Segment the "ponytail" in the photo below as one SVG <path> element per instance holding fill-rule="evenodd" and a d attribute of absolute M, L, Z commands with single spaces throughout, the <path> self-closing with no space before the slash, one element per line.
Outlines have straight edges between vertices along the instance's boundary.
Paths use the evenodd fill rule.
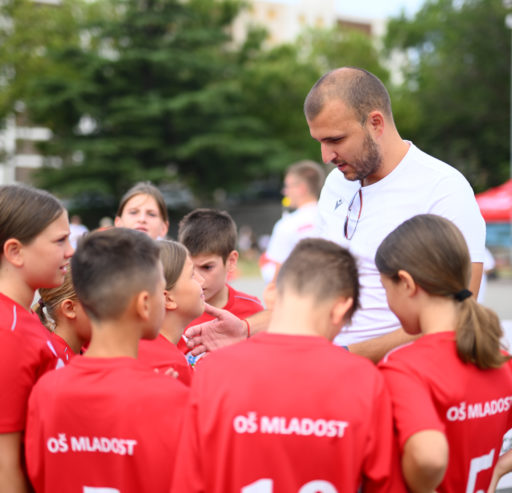
<path fill-rule="evenodd" d="M 456 336 L 456 345 L 459 358 L 466 363 L 472 363 L 481 369 L 497 368 L 510 359 L 510 356 L 503 351 L 501 340 L 503 333 L 499 319 L 495 312 L 479 304 L 473 298 L 469 298 L 458 303 L 458 316 L 457 325 L 455 330 Z"/>
<path fill-rule="evenodd" d="M 471 274 L 471 260 L 465 239 L 459 229 L 450 221 L 439 216 L 428 214 L 423 214 L 412 217 L 400 225 L 385 238 L 377 250 L 375 262 L 380 273 L 392 279 L 397 279 L 399 270 L 406 270 L 421 288 L 431 295 L 452 298 L 457 307 L 456 342 L 458 355 L 462 361 L 474 364 L 480 369 L 497 368 L 511 358 L 503 351 L 500 341 L 503 334 L 498 316 L 491 310 L 478 304 L 467 288 Z"/>

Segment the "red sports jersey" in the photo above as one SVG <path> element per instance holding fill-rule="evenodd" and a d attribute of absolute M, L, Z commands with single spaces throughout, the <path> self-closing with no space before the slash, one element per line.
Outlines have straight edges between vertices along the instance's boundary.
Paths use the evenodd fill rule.
<path fill-rule="evenodd" d="M 36 492 L 89 493 L 109 491 L 109 493 L 151 493 L 168 492 L 188 390 L 182 383 L 171 377 L 156 373 L 134 358 L 94 358 L 75 356 L 66 367 L 44 376 L 34 388 L 29 401 L 26 436 L 26 459 L 29 476 Z"/>
<path fill-rule="evenodd" d="M 382 377 L 370 362 L 333 345 L 325 339 L 318 337 L 260 333 L 246 341 L 214 352 L 198 367 L 192 384 L 190 405 L 186 418 L 171 491 L 176 493 L 195 492 L 221 493 L 282 492 L 332 492 L 355 493 L 362 484 L 364 492 L 401 491 L 400 487 L 391 490 L 393 456 L 393 441 L 391 405 Z"/>
<path fill-rule="evenodd" d="M 139 342 L 138 359 L 144 363 L 157 370 L 163 372 L 171 368 L 178 372 L 178 379 L 187 386 L 190 386 L 192 379 L 193 371 L 191 367 L 188 363 L 184 354 L 178 349 L 176 345 L 172 343 L 160 333 L 157 338 L 153 340 L 142 340 Z"/>
<path fill-rule="evenodd" d="M 444 432 L 449 444 L 449 459 L 448 468 L 443 481 L 436 491 L 443 493 L 487 491 L 494 466 L 499 456 L 503 436 L 512 426 L 512 364 L 508 363 L 498 369 L 480 370 L 475 365 L 463 363 L 457 356 L 454 332 L 442 332 L 424 336 L 413 343 L 394 350 L 379 364 L 389 388 L 393 405 L 394 418 L 401 450 L 409 436 L 423 430 L 438 430 Z"/>
<path fill-rule="evenodd" d="M 239 319 L 244 319 L 265 309 L 257 297 L 237 291 L 229 285 L 227 283 L 228 291 L 228 301 L 223 308 L 237 316 Z M 182 337 L 178 343 L 178 348 L 185 354 L 187 354 L 187 360 L 193 365 L 197 359 L 188 354 L 190 350 L 186 344 L 185 339 Z M 204 312 L 201 316 L 192 321 L 186 328 L 200 324 L 214 319 L 215 317 Z"/>
<path fill-rule="evenodd" d="M 0 292 L 0 433 L 18 432 L 24 430 L 25 426 L 27 404 L 30 392 L 35 383 L 45 372 L 64 364 L 57 358 L 57 353 L 50 339 L 48 330 L 42 325 L 36 314 L 27 310 Z"/>
<path fill-rule="evenodd" d="M 69 362 L 72 357 L 74 357 L 76 353 L 74 352 L 64 339 L 54 332 L 49 332 L 50 338 L 57 353 L 59 358 L 66 364 Z"/>

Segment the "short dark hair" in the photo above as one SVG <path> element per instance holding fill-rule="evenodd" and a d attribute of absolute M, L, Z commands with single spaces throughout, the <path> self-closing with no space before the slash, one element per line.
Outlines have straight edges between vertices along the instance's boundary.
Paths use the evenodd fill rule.
<path fill-rule="evenodd" d="M 291 289 L 300 295 L 310 295 L 319 301 L 340 296 L 351 297 L 353 301 L 353 305 L 347 314 L 348 321 L 359 306 L 359 293 L 360 289 L 356 262 L 352 254 L 346 249 L 331 241 L 318 238 L 305 238 L 298 243 L 283 264 L 277 276 L 276 285 L 278 293 L 282 294 L 285 288 Z"/>
<path fill-rule="evenodd" d="M 393 122 L 393 117 L 389 93 L 381 80 L 367 70 L 356 67 L 343 67 L 331 71 L 323 75 L 314 85 L 305 99 L 304 110 L 307 120 L 312 121 L 322 110 L 327 102 L 334 100 L 340 100 L 353 110 L 362 124 L 366 121 L 369 113 L 375 110 L 379 110 Z"/>
<path fill-rule="evenodd" d="M 95 231 L 84 236 L 79 240 L 78 247 L 71 260 L 73 282 L 78 298 L 89 316 L 95 320 L 115 319 L 122 315 L 133 296 L 142 291 L 154 292 L 158 283 L 159 248 L 156 242 L 142 232 L 125 228 L 114 228 L 100 231 Z"/>
<path fill-rule="evenodd" d="M 212 254 L 221 256 L 225 264 L 230 253 L 236 249 L 237 239 L 237 230 L 235 222 L 227 212 L 213 209 L 200 208 L 194 210 L 183 217 L 179 224 L 178 233 L 178 239 L 189 251 L 192 257 L 203 254 Z"/>
<path fill-rule="evenodd" d="M 325 180 L 325 172 L 323 167 L 314 161 L 308 160 L 303 160 L 289 166 L 286 171 L 286 175 L 294 175 L 304 182 L 308 188 L 310 194 L 315 197 L 318 198 Z"/>
<path fill-rule="evenodd" d="M 24 185 L 6 185 L 0 187 L 0 256 L 2 253 L 5 242 L 12 237 L 24 244 L 28 244 L 65 211 L 64 207 L 53 195 L 43 190 Z"/>

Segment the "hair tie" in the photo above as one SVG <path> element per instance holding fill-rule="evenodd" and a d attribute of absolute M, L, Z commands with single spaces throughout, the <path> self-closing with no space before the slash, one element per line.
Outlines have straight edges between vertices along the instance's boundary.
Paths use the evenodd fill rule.
<path fill-rule="evenodd" d="M 38 303 L 42 309 L 43 308 L 45 307 L 45 304 L 42 298 L 39 298 Z"/>
<path fill-rule="evenodd" d="M 461 302 L 465 300 L 467 298 L 471 297 L 473 293 L 469 290 L 467 289 L 463 289 L 453 295 L 455 299 L 456 300 Z"/>

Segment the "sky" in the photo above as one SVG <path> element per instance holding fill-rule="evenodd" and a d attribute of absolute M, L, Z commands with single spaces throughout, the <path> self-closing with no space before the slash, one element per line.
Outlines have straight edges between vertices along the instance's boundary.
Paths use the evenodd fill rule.
<path fill-rule="evenodd" d="M 424 2 L 424 0 L 336 0 L 337 10 L 340 14 L 365 18 L 383 18 L 392 17 L 398 15 L 403 7 L 408 15 L 413 15 L 419 10 Z"/>

